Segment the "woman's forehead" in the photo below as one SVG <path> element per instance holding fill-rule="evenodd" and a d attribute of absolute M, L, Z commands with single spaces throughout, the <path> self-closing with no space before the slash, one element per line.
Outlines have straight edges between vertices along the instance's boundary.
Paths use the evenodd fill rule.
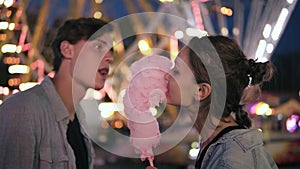
<path fill-rule="evenodd" d="M 188 65 L 190 65 L 189 62 L 189 51 L 187 47 L 182 48 L 179 53 L 175 60 L 175 64 L 184 63 Z"/>

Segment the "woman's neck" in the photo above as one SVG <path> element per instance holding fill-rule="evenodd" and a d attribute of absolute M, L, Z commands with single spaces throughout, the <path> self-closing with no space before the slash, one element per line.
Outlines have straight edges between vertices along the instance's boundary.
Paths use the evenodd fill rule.
<path fill-rule="evenodd" d="M 201 143 L 201 147 L 200 151 L 202 151 L 216 136 L 224 129 L 230 126 L 235 126 L 239 125 L 237 124 L 232 116 L 227 116 L 229 117 L 225 117 L 220 120 L 219 123 L 214 130 L 212 128 L 211 131 L 205 132 L 204 133 L 212 133 L 210 134 L 206 134 L 203 138 L 204 142 Z M 210 130 L 208 129 L 204 129 L 204 126 L 202 130 Z M 200 132 L 202 133 L 204 132 Z"/>

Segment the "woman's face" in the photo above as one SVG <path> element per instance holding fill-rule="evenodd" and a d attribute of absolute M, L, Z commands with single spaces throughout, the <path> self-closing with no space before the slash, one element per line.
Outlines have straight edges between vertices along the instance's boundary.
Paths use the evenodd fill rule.
<path fill-rule="evenodd" d="M 174 105 L 177 106 L 189 106 L 193 104 L 195 100 L 195 96 L 197 92 L 197 87 L 194 75 L 192 70 L 191 67 L 189 59 L 189 49 L 185 46 L 180 52 L 175 60 L 175 65 L 171 71 L 165 75 L 165 78 L 168 82 L 167 88 L 168 90 L 166 94 L 168 104 Z"/>

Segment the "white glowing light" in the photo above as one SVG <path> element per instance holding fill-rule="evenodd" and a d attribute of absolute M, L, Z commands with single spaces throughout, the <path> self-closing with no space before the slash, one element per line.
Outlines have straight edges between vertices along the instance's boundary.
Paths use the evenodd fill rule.
<path fill-rule="evenodd" d="M 263 33 L 264 38 L 267 38 L 265 39 L 269 38 L 271 33 L 272 27 L 270 24 L 266 24 L 264 28 Z"/>
<path fill-rule="evenodd" d="M 87 99 L 86 100 L 93 98 L 94 94 L 94 89 L 90 88 L 88 88 L 85 95 L 83 99 Z"/>
<path fill-rule="evenodd" d="M 5 0 L 4 3 L 5 7 L 7 8 L 13 5 L 14 1 L 15 0 Z"/>
<path fill-rule="evenodd" d="M 22 46 L 17 46 L 16 49 L 15 53 L 16 52 L 17 53 L 21 53 L 22 51 Z"/>
<path fill-rule="evenodd" d="M 222 27 L 221 30 L 221 34 L 225 36 L 228 36 L 229 31 L 228 30 L 226 27 Z"/>
<path fill-rule="evenodd" d="M 102 0 L 95 0 L 96 5 L 97 4 L 100 4 L 104 1 Z"/>
<path fill-rule="evenodd" d="M 190 159 L 192 159 L 193 160 L 197 158 L 198 154 L 200 149 L 197 149 L 193 148 L 189 150 L 189 155 Z"/>
<path fill-rule="evenodd" d="M 294 1 L 295 0 L 287 0 L 287 3 L 292 4 Z"/>
<path fill-rule="evenodd" d="M 9 30 L 14 30 L 15 28 L 15 23 L 10 23 L 8 27 Z"/>
<path fill-rule="evenodd" d="M 8 22 L 2 21 L 4 22 L 0 22 L 0 29 L 4 30 L 8 28 L 9 25 Z"/>
<path fill-rule="evenodd" d="M 123 111 L 124 107 L 123 104 L 119 103 L 108 102 L 104 102 L 104 103 L 99 104 L 98 109 L 101 111 Z"/>
<path fill-rule="evenodd" d="M 153 107 L 150 107 L 149 110 L 153 116 L 156 116 L 157 114 L 157 109 Z"/>
<path fill-rule="evenodd" d="M 7 95 L 5 96 L 9 95 L 9 88 L 8 87 L 4 87 L 3 90 L 3 95 Z"/>
<path fill-rule="evenodd" d="M 99 103 L 98 109 L 101 113 L 101 115 L 103 118 L 107 118 L 113 115 L 115 111 L 123 111 L 124 109 L 124 105 L 120 103 L 105 102 L 100 104 Z"/>
<path fill-rule="evenodd" d="M 18 89 L 14 89 L 12 92 L 12 94 L 15 94 L 19 92 L 19 90 Z"/>
<path fill-rule="evenodd" d="M 270 108 L 269 104 L 263 102 L 259 102 L 258 104 L 257 102 L 256 113 L 258 115 L 266 115 L 268 116 L 272 114 L 272 110 Z"/>
<path fill-rule="evenodd" d="M 111 117 L 114 113 L 114 111 L 101 111 L 101 115 L 104 119 L 105 118 Z"/>
<path fill-rule="evenodd" d="M 283 27 L 283 25 L 287 17 L 289 12 L 288 13 L 288 9 L 284 8 L 283 8 L 275 25 L 271 35 L 273 40 L 278 40 Z"/>
<path fill-rule="evenodd" d="M 101 18 L 103 14 L 101 13 L 103 12 L 97 11 L 94 13 L 94 18 L 99 19 Z"/>
<path fill-rule="evenodd" d="M 186 34 L 189 36 L 195 37 L 199 37 L 200 38 L 204 36 L 207 36 L 207 32 L 196 28 L 187 28 L 186 30 Z"/>
<path fill-rule="evenodd" d="M 13 44 L 6 44 L 4 45 L 3 45 L 1 49 L 2 53 L 14 53 L 18 51 L 19 49 L 17 45 Z"/>
<path fill-rule="evenodd" d="M 263 55 L 265 51 L 266 45 L 267 44 L 265 40 L 260 40 L 259 43 L 255 56 L 259 59 L 262 58 Z"/>
<path fill-rule="evenodd" d="M 30 68 L 26 65 L 13 65 L 9 66 L 8 70 L 10 74 L 28 74 L 30 72 Z"/>
<path fill-rule="evenodd" d="M 138 43 L 138 47 L 141 53 L 145 55 L 147 55 L 151 54 L 151 49 L 148 41 L 146 40 L 140 40 Z"/>
<path fill-rule="evenodd" d="M 177 39 L 182 39 L 184 37 L 184 33 L 180 30 L 179 30 L 174 33 L 174 34 Z"/>
<path fill-rule="evenodd" d="M 256 61 L 264 63 L 268 61 L 269 59 L 266 57 L 264 56 L 260 58 Z"/>
<path fill-rule="evenodd" d="M 33 87 L 39 83 L 36 82 L 29 82 L 25 83 L 21 83 L 19 86 L 20 91 L 24 91 Z"/>
<path fill-rule="evenodd" d="M 98 91 L 94 90 L 93 89 L 93 93 L 91 94 L 93 94 L 93 98 L 96 100 L 101 100 L 103 97 L 102 93 Z"/>
<path fill-rule="evenodd" d="M 159 1 L 163 3 L 168 2 L 173 2 L 175 0 L 161 0 Z"/>
<path fill-rule="evenodd" d="M 232 31 L 235 36 L 238 36 L 240 33 L 239 28 L 234 27 Z"/>
<path fill-rule="evenodd" d="M 271 54 L 272 53 L 274 48 L 273 44 L 269 43 L 268 45 L 267 43 L 266 49 L 267 53 Z"/>

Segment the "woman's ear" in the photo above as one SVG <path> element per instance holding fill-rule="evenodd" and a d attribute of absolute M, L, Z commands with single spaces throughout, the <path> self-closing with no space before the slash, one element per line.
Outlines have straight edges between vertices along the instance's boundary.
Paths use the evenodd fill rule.
<path fill-rule="evenodd" d="M 198 91 L 195 97 L 197 98 L 195 99 L 201 101 L 207 98 L 211 93 L 211 85 L 207 83 L 201 83 L 197 85 L 198 87 Z"/>
<path fill-rule="evenodd" d="M 62 57 L 66 59 L 70 59 L 72 58 L 73 50 L 72 51 L 73 45 L 71 43 L 65 40 L 66 41 L 62 41 L 60 44 L 60 48 L 61 54 L 64 56 Z"/>

